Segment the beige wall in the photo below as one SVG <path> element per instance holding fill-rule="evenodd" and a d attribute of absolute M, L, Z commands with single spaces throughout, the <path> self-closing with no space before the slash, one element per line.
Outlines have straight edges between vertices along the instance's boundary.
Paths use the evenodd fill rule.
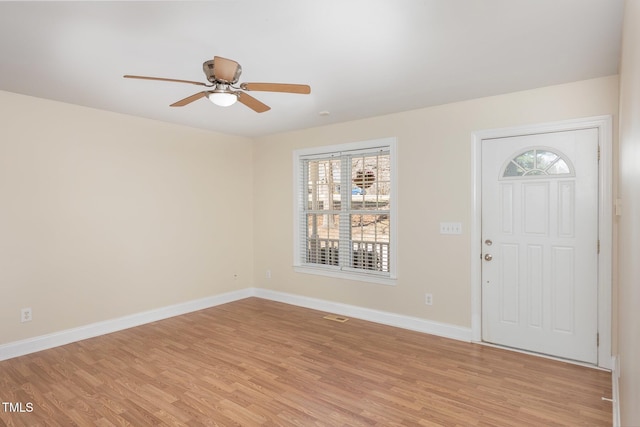
<path fill-rule="evenodd" d="M 223 135 L 4 92 L 0 92 L 0 244 L 0 344 L 205 297 L 252 286 L 252 140 Z M 34 321 L 27 323 L 19 322 L 22 307 L 32 307 Z"/>
<path fill-rule="evenodd" d="M 0 300 L 0 344 L 253 286 L 391 312 L 466 327 L 471 326 L 470 258 L 471 178 L 471 135 L 472 131 L 607 114 L 618 115 L 618 78 L 614 76 L 480 99 L 357 121 L 259 138 L 255 141 L 2 92 L 0 102 L 3 125 L 0 129 L 0 195 L 4 207 L 0 212 L 0 284 L 4 295 Z M 299 148 L 387 137 L 398 137 L 399 190 L 398 279 L 396 287 L 294 273 L 292 268 L 293 224 L 292 151 Z M 445 236 L 438 234 L 439 221 L 462 222 L 463 235 Z M 21 307 L 33 307 L 34 321 L 22 324 L 18 321 Z M 425 291 L 434 294 L 434 306 L 423 305 Z M 267 280 L 265 270 L 270 269 L 273 277 Z"/>
<path fill-rule="evenodd" d="M 473 131 L 600 115 L 613 115 L 617 121 L 618 95 L 618 77 L 614 76 L 451 104 L 346 123 L 258 138 L 254 148 L 255 264 L 255 286 L 300 295 L 423 318 L 466 327 L 471 327 L 470 254 L 471 188 L 471 135 Z M 399 190 L 398 279 L 396 287 L 295 273 L 292 269 L 293 220 L 292 179 L 292 151 L 299 148 L 373 139 L 391 136 L 398 137 Z M 462 222 L 462 236 L 444 236 L 439 234 L 440 221 Z M 431 307 L 424 304 L 424 292 L 433 293 L 434 303 Z M 266 278 L 265 270 L 271 270 L 271 279 Z"/>
<path fill-rule="evenodd" d="M 621 426 L 640 426 L 640 345 L 640 170 L 640 0 L 627 0 L 625 4 L 625 16 L 620 81 L 620 135 L 619 196 L 622 200 L 622 214 L 619 219 L 619 310 L 618 314 L 619 334 L 620 380 Z"/>

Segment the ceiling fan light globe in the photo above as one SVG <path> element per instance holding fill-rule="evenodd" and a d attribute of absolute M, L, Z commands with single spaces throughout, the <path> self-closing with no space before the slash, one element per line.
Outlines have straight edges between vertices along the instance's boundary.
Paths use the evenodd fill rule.
<path fill-rule="evenodd" d="M 223 107 L 231 106 L 237 102 L 237 95 L 233 93 L 223 92 L 213 92 L 208 94 L 208 99 L 216 105 Z"/>

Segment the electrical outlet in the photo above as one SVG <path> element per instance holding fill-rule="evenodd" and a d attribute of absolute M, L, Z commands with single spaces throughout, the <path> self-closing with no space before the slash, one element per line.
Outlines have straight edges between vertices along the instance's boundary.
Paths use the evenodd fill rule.
<path fill-rule="evenodd" d="M 23 308 L 21 311 L 21 322 L 28 322 L 32 320 L 32 309 L 30 308 Z"/>
<path fill-rule="evenodd" d="M 266 270 L 266 277 L 267 279 L 271 279 L 271 270 Z"/>
<path fill-rule="evenodd" d="M 446 222 L 441 222 L 440 225 L 440 234 L 461 234 L 462 232 L 462 224 L 460 223 Z"/>
<path fill-rule="evenodd" d="M 428 305 L 432 305 L 433 303 L 433 295 L 429 293 L 426 293 L 425 296 L 425 304 Z"/>

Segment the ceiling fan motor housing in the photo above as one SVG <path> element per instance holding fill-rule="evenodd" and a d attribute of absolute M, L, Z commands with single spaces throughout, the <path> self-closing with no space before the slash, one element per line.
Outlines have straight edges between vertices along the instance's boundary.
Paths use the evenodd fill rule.
<path fill-rule="evenodd" d="M 124 75 L 123 78 L 130 78 L 192 84 L 210 89 L 193 94 L 170 105 L 172 107 L 182 107 L 207 96 L 214 104 L 221 106 L 229 106 L 238 101 L 256 112 L 260 113 L 268 111 L 270 107 L 243 91 L 259 91 L 310 94 L 310 89 L 309 85 L 277 83 L 243 83 L 240 87 L 234 86 L 238 81 L 242 72 L 242 68 L 236 61 L 214 55 L 214 59 L 203 62 L 203 70 L 209 83 L 187 80 L 158 77 L 131 75 Z"/>
<path fill-rule="evenodd" d="M 237 83 L 242 72 L 242 67 L 238 64 L 234 75 L 232 80 L 228 81 L 220 79 L 215 76 L 214 60 L 210 60 L 203 63 L 203 70 L 205 74 L 207 79 L 210 83 L 214 83 L 222 81 L 223 83 L 233 84 Z"/>

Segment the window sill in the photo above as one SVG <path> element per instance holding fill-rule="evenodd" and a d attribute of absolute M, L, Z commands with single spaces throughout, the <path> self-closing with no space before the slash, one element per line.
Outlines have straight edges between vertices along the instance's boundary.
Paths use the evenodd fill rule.
<path fill-rule="evenodd" d="M 300 273 L 317 275 L 349 280 L 353 280 L 379 284 L 392 286 L 396 286 L 397 280 L 395 277 L 389 277 L 372 273 L 362 273 L 351 271 L 347 271 L 336 268 L 318 267 L 303 265 L 298 265 L 293 267 L 295 272 Z"/>

